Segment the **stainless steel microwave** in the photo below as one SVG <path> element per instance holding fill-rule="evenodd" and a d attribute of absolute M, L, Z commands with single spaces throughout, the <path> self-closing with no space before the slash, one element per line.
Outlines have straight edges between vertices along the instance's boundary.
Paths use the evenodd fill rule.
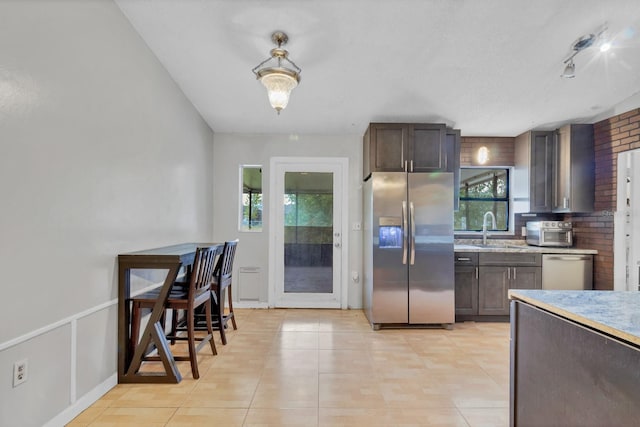
<path fill-rule="evenodd" d="M 534 221 L 526 223 L 526 241 L 528 245 L 555 247 L 570 247 L 573 245 L 572 234 L 572 222 L 554 221 Z"/>

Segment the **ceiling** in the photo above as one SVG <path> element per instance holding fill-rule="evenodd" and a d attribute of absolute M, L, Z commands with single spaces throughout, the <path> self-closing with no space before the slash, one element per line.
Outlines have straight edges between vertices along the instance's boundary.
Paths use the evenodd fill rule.
<path fill-rule="evenodd" d="M 216 133 L 341 134 L 363 134 L 368 122 L 435 122 L 461 129 L 463 136 L 514 136 L 532 128 L 551 129 L 565 123 L 591 122 L 627 100 L 640 99 L 640 0 L 194 0 L 116 0 L 117 4 L 166 69 Z M 289 34 L 288 55 L 302 70 L 300 85 L 293 92 L 288 106 L 279 116 L 270 106 L 264 88 L 250 70 L 267 57 L 274 46 L 269 38 L 276 29 Z M 605 23 L 614 48 L 602 54 L 595 46 L 582 51 L 575 57 L 576 78 L 561 79 L 565 59 L 571 54 L 574 42 L 581 36 L 598 31 Z"/>

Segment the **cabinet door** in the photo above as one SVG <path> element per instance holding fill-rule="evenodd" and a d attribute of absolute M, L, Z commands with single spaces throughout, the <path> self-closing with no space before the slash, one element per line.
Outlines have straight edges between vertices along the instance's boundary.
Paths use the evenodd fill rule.
<path fill-rule="evenodd" d="M 465 266 L 456 265 L 455 268 L 455 315 L 478 315 L 478 267 L 465 265 Z"/>
<path fill-rule="evenodd" d="M 447 141 L 446 134 L 446 125 L 442 124 L 416 124 L 411 126 L 409 138 L 411 142 L 409 149 L 409 160 L 413 161 L 411 172 L 424 172 L 447 171 L 448 167 L 446 145 Z"/>
<path fill-rule="evenodd" d="M 542 277 L 542 267 L 512 267 L 510 288 L 515 289 L 541 289 Z"/>
<path fill-rule="evenodd" d="M 454 211 L 458 211 L 459 209 L 460 176 L 460 157 L 461 137 L 461 133 L 459 129 L 447 129 L 446 132 L 447 167 L 447 172 L 453 172 L 454 176 Z"/>
<path fill-rule="evenodd" d="M 478 315 L 509 315 L 508 291 L 510 280 L 511 267 L 489 266 L 479 266 L 478 296 Z"/>
<path fill-rule="evenodd" d="M 371 172 L 383 171 L 382 172 L 405 171 L 405 161 L 409 159 L 409 129 L 408 125 L 398 124 L 390 124 L 371 124 L 369 131 L 370 144 L 369 151 Z"/>
<path fill-rule="evenodd" d="M 554 169 L 553 173 L 554 179 L 553 212 L 592 212 L 594 208 L 594 157 L 593 126 L 589 124 L 581 124 L 579 125 L 566 125 L 558 130 L 554 146 Z"/>
<path fill-rule="evenodd" d="M 552 209 L 553 185 L 553 167 L 554 147 L 553 132 L 539 131 L 531 131 L 531 153 L 530 176 L 530 212 L 550 212 Z"/>

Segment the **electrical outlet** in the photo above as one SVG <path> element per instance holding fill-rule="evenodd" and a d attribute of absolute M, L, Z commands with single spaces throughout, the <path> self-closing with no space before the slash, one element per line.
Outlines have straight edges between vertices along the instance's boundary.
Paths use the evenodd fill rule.
<path fill-rule="evenodd" d="M 353 225 L 353 230 L 357 231 L 361 230 L 361 223 L 359 222 L 354 222 Z"/>
<path fill-rule="evenodd" d="M 27 377 L 28 371 L 27 369 L 28 365 L 28 359 L 23 359 L 25 360 L 18 361 L 14 363 L 14 367 L 13 374 L 14 372 L 13 381 L 13 388 L 27 381 Z"/>

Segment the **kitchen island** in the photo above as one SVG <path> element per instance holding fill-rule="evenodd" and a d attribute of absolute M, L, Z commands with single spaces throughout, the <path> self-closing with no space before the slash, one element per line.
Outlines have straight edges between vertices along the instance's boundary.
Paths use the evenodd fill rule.
<path fill-rule="evenodd" d="M 636 426 L 640 417 L 640 292 L 512 290 L 508 293 L 511 300 L 511 365 L 510 388 L 510 425 L 516 426 Z"/>

